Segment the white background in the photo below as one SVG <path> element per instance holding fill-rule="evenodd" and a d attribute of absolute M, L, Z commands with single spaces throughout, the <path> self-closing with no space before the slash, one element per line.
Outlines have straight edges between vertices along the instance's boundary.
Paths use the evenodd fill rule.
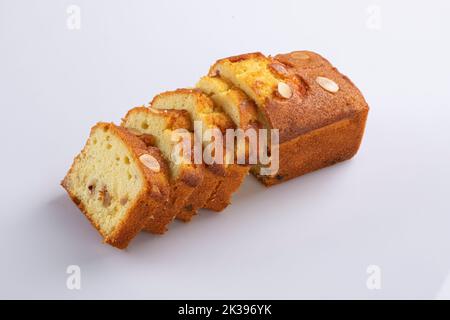
<path fill-rule="evenodd" d="M 448 1 L 131 1 L 34 1 L 0 0 L 0 67 L 1 147 L 0 298 L 175 298 L 180 299 L 195 298 L 421 298 L 450 297 L 450 279 L 444 284 L 450 269 L 450 167 L 450 69 L 449 22 L 450 6 Z M 141 233 L 125 252 L 101 243 L 100 237 L 70 201 L 59 184 L 74 157 L 82 147 L 92 125 L 99 121 L 118 121 L 129 108 L 147 102 L 158 92 L 193 85 L 216 59 L 235 54 L 256 51 L 273 54 L 301 49 L 317 51 L 329 59 L 362 90 L 371 108 L 362 147 L 354 159 L 268 189 L 249 177 L 233 199 L 233 203 L 222 215 L 204 211 L 190 224 L 174 223 L 164 237 Z M 71 3 L 81 7 L 81 30 L 68 30 L 66 9 Z M 81 290 L 67 290 L 67 265 L 78 265 L 81 269 Z M 368 265 L 378 265 L 381 269 L 381 290 L 369 290 L 366 286 Z"/>

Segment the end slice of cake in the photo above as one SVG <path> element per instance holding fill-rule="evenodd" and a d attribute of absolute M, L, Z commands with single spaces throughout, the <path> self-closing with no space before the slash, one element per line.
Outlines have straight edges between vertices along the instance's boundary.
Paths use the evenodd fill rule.
<path fill-rule="evenodd" d="M 167 202 L 169 195 L 169 185 L 167 177 L 167 167 L 159 151 L 155 148 L 148 148 L 145 143 L 127 130 L 110 123 L 99 123 L 92 128 L 88 141 L 84 148 L 74 161 L 62 184 L 72 199 L 103 237 L 105 242 L 120 249 L 126 248 L 131 240 L 144 226 L 157 220 L 160 210 Z"/>

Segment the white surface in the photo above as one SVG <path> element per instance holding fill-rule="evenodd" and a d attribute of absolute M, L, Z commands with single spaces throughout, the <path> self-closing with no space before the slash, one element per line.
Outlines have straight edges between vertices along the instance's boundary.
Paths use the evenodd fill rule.
<path fill-rule="evenodd" d="M 448 1 L 207 1 L 34 1 L 0 0 L 0 92 L 2 148 L 1 157 L 0 298 L 388 298 L 434 298 L 441 292 L 450 267 L 450 206 L 449 201 L 450 161 L 450 70 L 448 38 L 450 5 Z M 96 232 L 68 199 L 59 184 L 74 157 L 84 144 L 90 128 L 97 120 L 118 121 L 130 107 L 149 101 L 158 92 L 194 84 L 216 58 L 258 50 L 269 54 L 292 51 L 297 49 L 315 50 L 328 58 L 359 86 L 371 106 L 366 133 L 360 152 L 354 159 L 267 190 L 249 177 L 229 208 L 221 215 L 204 212 L 190 224 L 175 223 L 163 238 L 141 233 L 126 252 L 102 244 Z M 80 265 L 82 290 L 67 290 L 67 265 Z M 71 3 L 81 7 L 81 30 L 68 30 L 66 9 Z M 368 265 L 381 267 L 381 290 L 369 290 L 366 286 Z M 371 5 L 379 5 L 381 19 L 374 29 Z"/>

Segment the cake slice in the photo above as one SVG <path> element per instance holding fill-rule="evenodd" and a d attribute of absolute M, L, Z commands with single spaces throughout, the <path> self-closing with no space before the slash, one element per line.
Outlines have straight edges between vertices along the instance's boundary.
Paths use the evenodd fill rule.
<path fill-rule="evenodd" d="M 167 177 L 167 167 L 159 151 L 155 148 L 147 147 L 145 143 L 127 130 L 110 123 L 99 123 L 91 129 L 90 136 L 84 148 L 74 161 L 62 184 L 74 202 L 86 216 L 103 237 L 106 243 L 121 249 L 126 248 L 132 238 L 146 225 L 157 224 L 161 209 L 166 203 L 169 197 L 169 185 Z"/>
<path fill-rule="evenodd" d="M 222 109 L 230 118 L 238 128 L 246 128 L 254 126 L 258 126 L 258 114 L 256 105 L 244 92 L 219 77 L 204 76 L 200 79 L 196 85 L 196 87 L 211 98 L 215 104 L 221 107 Z"/>
<path fill-rule="evenodd" d="M 215 105 L 219 106 L 233 121 L 237 128 L 242 129 L 240 138 L 236 134 L 235 145 L 235 151 L 236 155 L 241 154 L 244 158 L 245 163 L 251 165 L 256 164 L 258 156 L 258 150 L 259 134 L 258 129 L 263 128 L 261 123 L 263 122 L 260 118 L 255 104 L 243 91 L 229 83 L 220 77 L 204 76 L 197 82 L 196 87 L 211 98 Z M 249 156 L 253 153 L 253 159 Z"/>
<path fill-rule="evenodd" d="M 343 75 L 325 59 L 318 54 L 308 51 L 298 51 L 269 58 L 260 53 L 251 53 L 218 60 L 210 69 L 209 76 L 218 77 L 244 92 L 257 106 L 259 123 L 263 128 L 279 130 L 279 154 L 278 169 L 274 172 L 262 173 L 269 166 L 259 165 L 252 167 L 252 173 L 267 186 L 273 185 L 353 157 L 358 150 L 362 139 L 369 108 L 361 93 L 349 79 Z"/>
<path fill-rule="evenodd" d="M 215 105 L 209 97 L 197 89 L 180 89 L 163 93 L 156 96 L 151 103 L 151 107 L 155 109 L 167 109 L 186 110 L 189 114 L 192 120 L 200 122 L 203 130 L 202 134 L 206 133 L 208 129 L 218 129 L 223 136 L 227 129 L 234 129 L 235 126 L 233 122 L 223 111 L 219 106 Z M 230 163 L 224 158 L 235 157 L 223 150 L 224 160 L 220 163 L 211 164 L 207 166 L 208 170 L 208 178 L 216 181 L 215 186 L 211 195 L 205 206 L 205 208 L 219 212 L 226 208 L 230 204 L 232 194 L 239 188 L 243 181 L 249 170 L 249 166 L 241 165 Z M 202 140 L 205 147 L 211 141 Z"/>
<path fill-rule="evenodd" d="M 177 152 L 176 146 L 180 141 L 175 139 L 177 130 L 184 130 L 191 148 L 193 145 L 193 135 L 190 131 L 192 126 L 190 118 L 186 111 L 172 110 L 156 110 L 145 107 L 138 107 L 130 110 L 123 120 L 122 125 L 148 141 L 148 143 L 153 145 L 160 149 L 168 164 L 170 169 L 170 177 L 171 185 L 170 200 L 162 216 L 171 221 L 175 217 L 188 222 L 204 202 L 198 199 L 203 197 L 203 194 L 198 194 L 198 190 L 204 180 L 202 166 L 197 166 L 191 160 L 192 154 L 192 150 L 188 150 L 188 158 L 184 155 Z M 166 229 L 154 229 L 150 223 L 145 230 L 155 233 L 163 233 Z M 150 141 L 147 137 L 151 137 Z"/>

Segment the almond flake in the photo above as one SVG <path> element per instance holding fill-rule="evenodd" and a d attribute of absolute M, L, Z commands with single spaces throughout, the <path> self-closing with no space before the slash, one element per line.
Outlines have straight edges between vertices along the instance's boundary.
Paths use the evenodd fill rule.
<path fill-rule="evenodd" d="M 316 78 L 316 82 L 324 89 L 332 93 L 335 93 L 339 91 L 339 85 L 332 80 L 331 80 L 325 77 L 320 77 L 320 76 Z"/>
<path fill-rule="evenodd" d="M 291 87 L 287 84 L 283 82 L 279 82 L 278 85 L 278 93 L 284 98 L 288 99 L 292 97 L 293 93 Z"/>
<path fill-rule="evenodd" d="M 295 59 L 302 60 L 306 60 L 310 59 L 309 55 L 303 52 L 296 52 L 292 54 L 292 57 Z"/>
<path fill-rule="evenodd" d="M 158 172 L 160 171 L 160 167 L 159 163 L 154 157 L 149 154 L 144 154 L 140 156 L 139 159 L 146 167 L 154 172 Z"/>

